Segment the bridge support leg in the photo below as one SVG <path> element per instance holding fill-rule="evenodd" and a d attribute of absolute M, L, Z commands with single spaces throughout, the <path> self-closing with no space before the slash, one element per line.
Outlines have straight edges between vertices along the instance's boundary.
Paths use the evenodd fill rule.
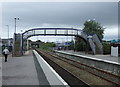
<path fill-rule="evenodd" d="M 88 42 L 86 41 L 85 53 L 86 54 L 87 54 L 89 49 L 88 48 Z"/>
<path fill-rule="evenodd" d="M 19 57 L 23 55 L 22 52 L 22 35 L 20 34 L 14 34 L 13 49 L 12 56 L 15 57 Z"/>

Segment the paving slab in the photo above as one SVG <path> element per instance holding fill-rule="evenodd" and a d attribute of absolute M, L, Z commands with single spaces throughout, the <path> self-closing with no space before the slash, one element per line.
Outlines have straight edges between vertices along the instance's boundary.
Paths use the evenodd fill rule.
<path fill-rule="evenodd" d="M 13 57 L 9 56 L 8 58 L 8 62 L 4 62 L 4 58 L 2 58 L 2 85 L 39 85 L 39 81 L 37 76 L 37 72 L 35 66 L 33 56 L 31 51 L 29 54 L 28 52 L 25 56 L 19 57 Z"/>
<path fill-rule="evenodd" d="M 94 55 L 86 54 L 82 52 L 75 52 L 71 50 L 62 50 L 57 52 L 64 52 L 74 54 L 86 56 L 98 59 L 100 59 L 112 62 L 120 63 L 120 57 L 113 57 L 109 55 Z"/>

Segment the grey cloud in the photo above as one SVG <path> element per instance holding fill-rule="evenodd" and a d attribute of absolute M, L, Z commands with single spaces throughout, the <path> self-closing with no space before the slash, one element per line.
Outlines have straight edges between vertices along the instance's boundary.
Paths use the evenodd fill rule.
<path fill-rule="evenodd" d="M 118 19 L 118 3 L 116 2 L 40 2 L 36 3 L 38 2 L 16 3 L 12 3 L 13 2 L 9 3 L 3 3 L 2 7 L 3 11 L 2 13 L 3 15 L 3 25 L 8 24 L 9 24 L 12 26 L 14 26 L 14 17 L 18 17 L 21 19 L 18 24 L 20 29 L 24 29 L 29 27 L 33 27 L 42 25 L 46 23 L 46 24 L 55 25 L 66 25 L 82 27 L 82 28 L 84 27 L 83 25 L 86 20 L 91 19 L 97 19 L 95 20 L 99 22 L 103 25 L 105 26 L 114 25 L 112 26 L 117 25 Z M 50 27 L 52 27 L 51 25 Z"/>

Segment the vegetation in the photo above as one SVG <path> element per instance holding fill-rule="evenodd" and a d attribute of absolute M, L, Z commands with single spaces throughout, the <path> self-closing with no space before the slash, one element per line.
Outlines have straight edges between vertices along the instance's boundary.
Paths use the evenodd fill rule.
<path fill-rule="evenodd" d="M 75 50 L 78 51 L 85 51 L 86 49 L 86 44 L 84 40 L 78 37 L 74 38 L 76 39 L 76 46 Z"/>
<path fill-rule="evenodd" d="M 77 51 L 87 51 L 85 50 L 90 49 L 88 48 L 86 49 L 86 42 L 82 39 L 78 37 L 75 37 L 76 42 L 74 43 L 74 41 L 71 41 L 72 44 L 70 46 L 71 49 Z M 76 48 L 74 48 L 74 44 L 75 45 Z"/>
<path fill-rule="evenodd" d="M 100 40 L 101 42 L 103 38 L 104 31 L 105 27 L 104 29 L 103 26 L 99 23 L 94 20 L 89 20 L 91 21 L 86 21 L 84 24 L 85 28 L 84 26 L 83 32 L 84 30 L 87 34 L 91 35 L 96 34 Z"/>
<path fill-rule="evenodd" d="M 48 42 L 44 44 L 46 45 L 44 46 L 49 47 L 56 47 L 56 45 L 57 44 Z"/>
<path fill-rule="evenodd" d="M 72 40 L 71 42 L 70 49 L 73 50 L 74 50 L 74 41 Z"/>
<path fill-rule="evenodd" d="M 104 51 L 103 53 L 106 54 L 110 54 L 111 52 L 111 45 L 107 44 L 106 42 L 102 42 Z"/>
<path fill-rule="evenodd" d="M 44 50 L 51 51 L 53 47 L 56 47 L 56 44 L 54 43 L 46 42 L 48 43 L 43 43 L 40 47 L 40 49 Z"/>
<path fill-rule="evenodd" d="M 96 34 L 100 40 L 101 41 L 102 41 L 104 32 L 105 27 L 104 29 L 103 26 L 99 23 L 94 20 L 89 20 L 91 21 L 85 21 L 83 31 L 85 31 L 88 35 L 92 35 Z M 86 44 L 84 40 L 80 38 L 76 37 L 75 40 L 76 38 L 76 44 L 77 48 L 74 49 L 77 51 L 85 51 L 86 49 Z M 87 47 L 87 50 L 90 50 L 90 47 Z M 89 45 L 88 44 L 88 46 L 89 46 Z"/>

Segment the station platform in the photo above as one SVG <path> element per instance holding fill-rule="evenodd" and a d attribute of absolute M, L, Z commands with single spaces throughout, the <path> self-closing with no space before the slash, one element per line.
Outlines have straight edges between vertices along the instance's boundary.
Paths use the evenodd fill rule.
<path fill-rule="evenodd" d="M 110 63 L 116 63 L 116 64 L 120 64 L 120 57 L 112 57 L 111 55 L 98 55 L 98 54 L 97 55 L 90 55 L 90 54 L 87 54 L 82 52 L 74 52 L 73 50 L 62 50 L 57 52 L 62 52 L 62 53 L 73 54 L 73 55 L 81 56 L 81 57 L 87 57 L 92 59 L 96 59 L 96 60 L 102 60 L 106 62 L 110 62 Z M 56 50 L 57 51 L 57 50 Z"/>
<path fill-rule="evenodd" d="M 52 67 L 50 67 L 50 65 L 35 51 L 30 51 L 26 53 L 27 54 L 21 57 L 16 57 L 8 56 L 8 62 L 4 62 L 4 58 L 2 58 L 2 84 L 3 86 L 7 86 L 9 87 L 10 84 L 10 86 L 11 87 L 11 85 L 13 85 L 12 87 L 16 87 L 18 85 L 24 86 L 27 87 L 25 86 L 31 87 L 29 86 L 35 87 L 39 87 L 41 85 L 45 86 L 54 85 L 52 86 L 57 85 L 61 85 L 63 87 L 67 87 L 65 86 L 69 87 L 67 83 L 54 71 Z M 37 64 L 37 68 L 36 66 Z M 40 70 L 37 70 L 38 69 Z"/>

